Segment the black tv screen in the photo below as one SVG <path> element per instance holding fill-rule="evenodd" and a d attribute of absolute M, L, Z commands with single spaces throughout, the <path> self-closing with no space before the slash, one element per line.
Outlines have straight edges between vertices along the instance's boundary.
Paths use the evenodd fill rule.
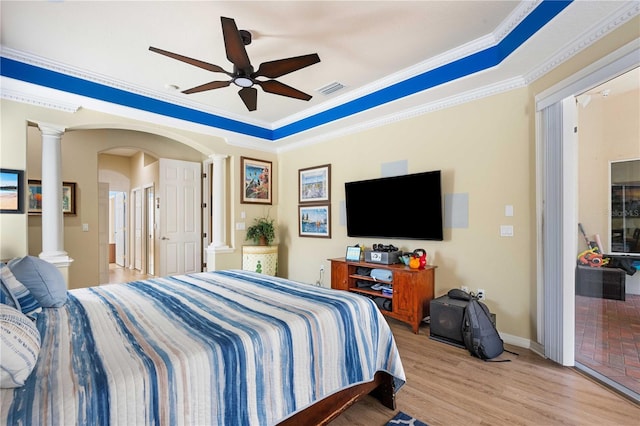
<path fill-rule="evenodd" d="M 443 240 L 443 225 L 441 183 L 441 171 L 433 171 L 345 183 L 347 235 L 353 237 L 389 238 L 400 239 Z"/>

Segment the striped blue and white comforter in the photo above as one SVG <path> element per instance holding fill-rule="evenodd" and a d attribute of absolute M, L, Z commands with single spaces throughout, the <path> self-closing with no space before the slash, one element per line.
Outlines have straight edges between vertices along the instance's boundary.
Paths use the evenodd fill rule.
<path fill-rule="evenodd" d="M 49 425 L 103 424 L 132 425 L 156 424 L 233 425 L 272 425 L 325 397 L 354 384 L 371 381 L 376 371 L 387 371 L 395 377 L 397 389 L 405 382 L 404 372 L 391 331 L 373 302 L 360 296 L 242 271 L 218 271 L 72 290 L 66 306 L 56 309 L 46 309 L 36 321 L 42 336 L 42 347 L 36 369 L 21 389 L 2 389 L 0 424 Z"/>

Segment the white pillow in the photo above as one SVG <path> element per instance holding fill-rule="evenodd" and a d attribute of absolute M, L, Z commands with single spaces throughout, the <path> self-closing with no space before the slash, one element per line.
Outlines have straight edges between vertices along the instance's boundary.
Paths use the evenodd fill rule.
<path fill-rule="evenodd" d="M 23 386 L 25 382 L 35 367 L 41 344 L 40 335 L 33 321 L 17 309 L 7 305 L 0 305 L 0 388 L 13 388 Z"/>

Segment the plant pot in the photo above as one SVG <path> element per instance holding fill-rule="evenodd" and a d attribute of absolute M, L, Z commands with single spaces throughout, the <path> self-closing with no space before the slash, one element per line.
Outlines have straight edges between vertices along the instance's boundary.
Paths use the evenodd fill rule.
<path fill-rule="evenodd" d="M 266 246 L 267 245 L 267 241 L 266 237 L 262 236 L 259 237 L 258 245 L 262 246 Z"/>

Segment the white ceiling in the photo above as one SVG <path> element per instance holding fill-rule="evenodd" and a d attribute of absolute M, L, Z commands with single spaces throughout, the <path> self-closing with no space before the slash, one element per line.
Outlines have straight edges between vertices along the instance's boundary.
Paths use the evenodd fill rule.
<path fill-rule="evenodd" d="M 88 93 L 61 94 L 53 82 L 49 88 L 35 87 L 22 74 L 8 77 L 3 70 L 2 89 L 4 98 L 49 97 L 84 107 L 196 130 L 226 138 L 229 142 L 271 149 L 310 141 L 376 122 L 397 119 L 398 114 L 415 114 L 453 102 L 462 95 L 471 98 L 520 86 L 535 80 L 584 47 L 639 13 L 639 1 L 576 1 L 556 15 L 499 64 L 417 92 L 398 97 L 396 90 L 391 100 L 370 104 L 365 95 L 379 95 L 380 90 L 496 45 L 540 5 L 540 1 L 136 1 L 1 1 L 1 57 L 103 85 L 188 108 L 187 117 L 162 112 L 172 117 L 162 117 L 155 113 L 131 111 L 130 106 L 117 107 L 118 101 L 98 99 Z M 248 112 L 234 86 L 188 95 L 179 92 L 211 81 L 229 79 L 223 74 L 210 72 L 149 51 L 149 45 L 218 65 L 230 71 L 232 67 L 226 58 L 219 17 L 233 17 L 239 29 L 251 31 L 254 40 L 246 49 L 255 69 L 262 62 L 313 53 L 318 53 L 322 62 L 276 79 L 314 97 L 307 102 L 258 91 L 258 111 Z M 315 91 L 335 81 L 347 86 L 328 96 Z M 192 123 L 193 111 L 206 112 L 205 122 Z M 271 130 L 294 128 L 284 136 L 271 136 Z"/>

